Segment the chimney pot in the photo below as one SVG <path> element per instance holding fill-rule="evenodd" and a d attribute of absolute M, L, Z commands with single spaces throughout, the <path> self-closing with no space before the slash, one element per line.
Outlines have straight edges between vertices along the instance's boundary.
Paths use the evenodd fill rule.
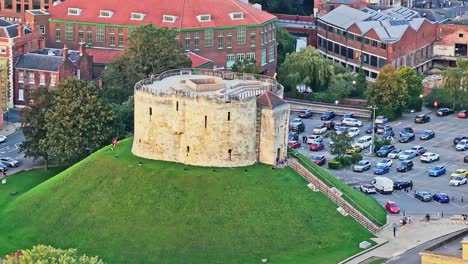
<path fill-rule="evenodd" d="M 68 59 L 68 49 L 66 45 L 64 45 L 63 50 L 63 59 L 64 61 Z"/>
<path fill-rule="evenodd" d="M 22 23 L 20 23 L 17 28 L 18 32 L 18 36 L 21 37 L 22 37 L 24 32 L 24 28 Z"/>

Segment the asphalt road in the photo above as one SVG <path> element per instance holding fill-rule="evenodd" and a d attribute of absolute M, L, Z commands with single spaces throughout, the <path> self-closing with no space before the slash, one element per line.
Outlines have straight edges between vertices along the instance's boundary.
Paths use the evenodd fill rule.
<path fill-rule="evenodd" d="M 468 164 L 463 163 L 463 158 L 468 151 L 456 151 L 452 141 L 455 136 L 463 134 L 468 135 L 468 119 L 459 119 L 454 115 L 443 117 L 439 117 L 430 112 L 431 122 L 424 124 L 414 124 L 414 117 L 417 113 L 407 114 L 398 120 L 390 123 L 396 135 L 395 140 L 395 146 L 405 151 L 416 145 L 420 145 L 426 148 L 428 152 L 433 152 L 440 155 L 440 160 L 432 163 L 422 163 L 418 157 L 413 159 L 414 169 L 405 173 L 397 172 L 396 168 L 400 160 L 394 159 L 394 163 L 390 169 L 390 173 L 383 175 L 393 180 L 403 179 L 414 182 L 414 189 L 407 192 L 397 191 L 390 195 L 374 194 L 374 198 L 383 205 L 389 200 L 393 200 L 400 206 L 402 213 L 417 215 L 429 213 L 433 215 L 442 214 L 459 214 L 468 212 L 468 184 L 457 187 L 449 186 L 450 174 L 457 169 L 463 168 L 468 169 Z M 382 158 L 370 155 L 369 148 L 361 152 L 366 159 L 371 161 L 372 167 L 369 171 L 361 173 L 353 172 L 351 167 L 339 170 L 329 170 L 332 174 L 346 183 L 357 188 L 361 184 L 370 182 L 375 177 L 373 170 L 375 166 Z M 454 198 L 449 204 L 440 204 L 436 202 L 422 202 L 414 198 L 415 190 L 427 191 L 432 193 L 443 192 Z M 308 144 L 297 149 L 308 157 L 312 157 L 317 154 L 324 154 L 328 160 L 334 157 L 329 152 L 329 139 L 325 137 L 325 150 L 317 152 L 309 151 Z M 400 130 L 405 127 L 411 127 L 415 131 L 416 139 L 409 143 L 399 143 L 397 140 Z M 306 130 L 300 136 L 311 134 L 313 127 L 324 122 L 320 120 L 320 114 L 315 114 L 311 119 L 304 119 Z M 447 166 L 447 174 L 439 177 L 428 177 L 428 170 L 434 166 L 442 164 Z M 420 140 L 419 136 L 426 128 L 435 131 L 436 137 L 427 141 Z M 354 139 L 366 135 L 365 130 L 370 121 L 360 119 L 364 122 L 364 126 L 360 128 L 361 134 Z M 296 118 L 297 114 L 293 113 L 290 118 Z M 328 166 L 325 164 L 324 168 L 328 170 Z M 334 119 L 339 121 L 341 116 Z"/>

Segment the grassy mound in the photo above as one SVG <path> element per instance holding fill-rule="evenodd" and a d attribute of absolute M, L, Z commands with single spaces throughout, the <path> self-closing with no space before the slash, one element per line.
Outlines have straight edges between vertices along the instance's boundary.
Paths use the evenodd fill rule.
<path fill-rule="evenodd" d="M 290 168 L 276 169 L 261 164 L 240 168 L 207 168 L 186 166 L 179 164 L 141 159 L 131 154 L 131 138 L 119 143 L 117 150 L 113 151 L 108 147 L 99 151 L 72 167 L 15 198 L 0 205 L 0 235 L 0 254 L 4 255 L 19 248 L 28 248 L 40 243 L 62 248 L 76 248 L 82 253 L 100 256 L 108 263 L 261 263 L 261 258 L 268 258 L 270 263 L 334 263 L 358 252 L 358 243 L 371 237 L 370 233 L 349 217 L 344 217 L 336 212 L 336 206 L 321 193 L 315 193 L 306 187 L 306 182 Z M 5 186 L 0 186 L 1 193 Z"/>

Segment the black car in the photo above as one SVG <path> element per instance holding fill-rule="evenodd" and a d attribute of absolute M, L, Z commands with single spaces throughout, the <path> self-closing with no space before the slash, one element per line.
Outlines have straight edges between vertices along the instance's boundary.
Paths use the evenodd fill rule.
<path fill-rule="evenodd" d="M 420 191 L 416 193 L 415 193 L 414 197 L 422 201 L 427 202 L 431 201 L 432 200 L 432 196 L 431 193 L 424 191 Z"/>
<path fill-rule="evenodd" d="M 449 108 L 439 108 L 436 112 L 437 115 L 440 116 L 448 116 L 446 115 L 454 114 L 454 110 Z"/>
<path fill-rule="evenodd" d="M 415 134 L 411 133 L 407 133 L 409 134 L 400 134 L 399 141 L 401 143 L 407 143 L 415 139 Z"/>
<path fill-rule="evenodd" d="M 395 133 L 391 130 L 389 131 L 384 132 L 381 136 L 383 139 L 390 140 L 395 136 Z"/>
<path fill-rule="evenodd" d="M 467 163 L 468 163 L 468 155 L 465 155 L 464 158 L 464 162 Z"/>
<path fill-rule="evenodd" d="M 312 110 L 303 110 L 299 112 L 299 117 L 302 118 L 311 118 L 313 114 Z"/>
<path fill-rule="evenodd" d="M 373 124 L 369 124 L 367 127 L 365 132 L 368 134 L 370 134 L 374 132 L 377 132 L 377 126 Z"/>
<path fill-rule="evenodd" d="M 468 139 L 468 137 L 466 136 L 458 136 L 453 139 L 453 144 L 456 145 L 462 140 L 467 139 Z"/>
<path fill-rule="evenodd" d="M 403 134 L 414 134 L 414 132 L 412 128 L 410 127 L 406 127 L 401 130 L 399 136 L 400 134 L 400 138 Z"/>
<path fill-rule="evenodd" d="M 425 123 L 430 122 L 430 117 L 426 115 L 417 115 L 415 118 L 414 122 L 417 123 Z"/>
<path fill-rule="evenodd" d="M 414 163 L 413 165 L 413 161 L 409 160 L 405 160 L 401 162 L 400 163 L 397 167 L 397 171 L 400 172 L 406 172 L 412 169 L 413 169 Z"/>
<path fill-rule="evenodd" d="M 293 140 L 297 141 L 299 137 L 299 134 L 296 132 L 290 132 L 288 135 L 288 141 L 293 141 Z"/>
<path fill-rule="evenodd" d="M 435 137 L 435 132 L 431 130 L 426 130 L 421 134 L 420 139 L 423 140 L 428 140 Z"/>
<path fill-rule="evenodd" d="M 354 118 L 355 117 L 353 113 L 349 113 L 351 114 L 344 114 L 342 118 L 341 117 L 341 121 L 343 121 L 343 119 L 348 118 Z"/>
<path fill-rule="evenodd" d="M 394 184 L 393 186 L 395 190 L 401 190 L 406 188 L 410 188 L 411 187 L 411 183 L 406 180 L 396 180 L 395 182 L 394 180 Z"/>
<path fill-rule="evenodd" d="M 335 122 L 331 121 L 325 121 L 323 125 L 328 128 L 326 129 L 328 130 L 333 130 L 335 127 Z"/>
<path fill-rule="evenodd" d="M 330 120 L 334 118 L 335 116 L 335 112 L 331 111 L 327 111 L 323 113 L 321 117 L 321 120 Z"/>
<path fill-rule="evenodd" d="M 378 157 L 385 157 L 396 147 L 393 145 L 385 145 L 381 147 L 376 153 Z"/>

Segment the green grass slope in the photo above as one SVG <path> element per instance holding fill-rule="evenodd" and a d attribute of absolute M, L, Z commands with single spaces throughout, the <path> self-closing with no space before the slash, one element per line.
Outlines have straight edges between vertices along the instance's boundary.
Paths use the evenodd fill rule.
<path fill-rule="evenodd" d="M 207 168 L 186 166 L 179 164 L 141 159 L 131 154 L 131 138 L 119 143 L 117 150 L 113 151 L 106 147 L 70 168 L 17 197 L 0 205 L 0 235 L 0 254 L 4 255 L 19 248 L 28 248 L 40 243 L 62 248 L 78 248 L 81 253 L 100 256 L 109 263 L 261 263 L 261 258 L 268 258 L 270 263 L 334 263 L 358 252 L 358 243 L 371 237 L 370 233 L 349 217 L 344 217 L 336 212 L 336 206 L 322 194 L 312 192 L 301 177 L 289 168 L 272 170 L 269 166 L 259 164 L 241 168 Z"/>

